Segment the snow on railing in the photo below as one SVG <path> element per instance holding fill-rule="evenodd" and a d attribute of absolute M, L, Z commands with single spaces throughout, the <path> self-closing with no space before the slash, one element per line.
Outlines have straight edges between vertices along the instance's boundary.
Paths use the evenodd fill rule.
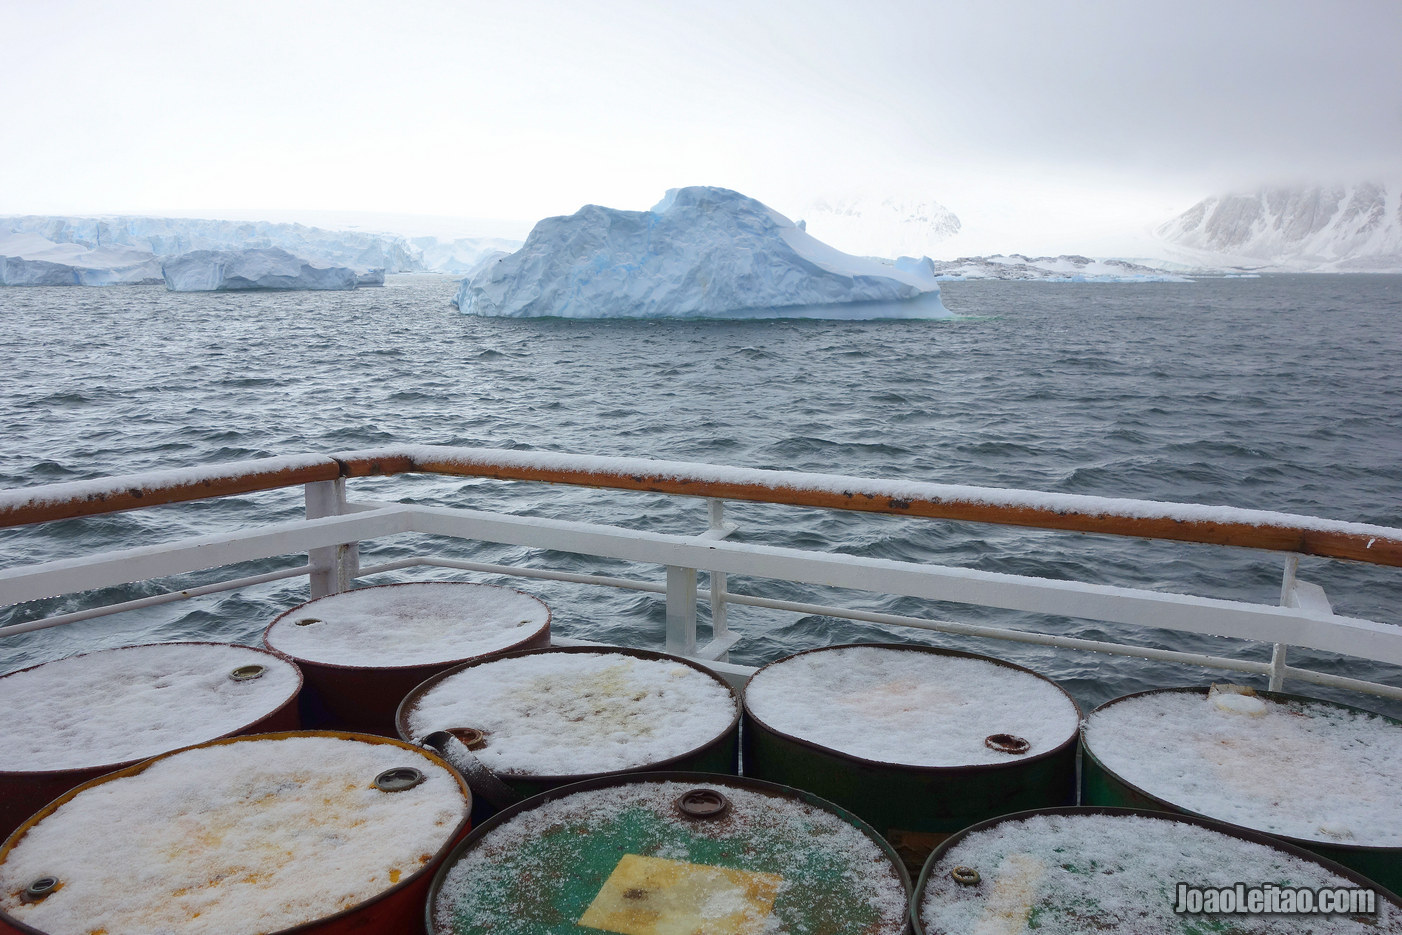
<path fill-rule="evenodd" d="M 697 463 L 524 451 L 426 446 L 400 446 L 360 451 L 230 463 L 197 469 L 166 471 L 0 492 L 0 528 L 298 485 L 313 481 L 419 472 L 657 492 L 725 500 L 741 500 L 1262 549 L 1402 567 L 1402 529 L 1260 510 L 835 475 L 726 467 Z"/>
<path fill-rule="evenodd" d="M 420 565 L 665 593 L 667 650 L 726 668 L 727 677 L 743 678 L 749 668 L 725 665 L 725 653 L 740 637 L 724 623 L 727 603 L 981 637 L 1162 660 L 1266 676 L 1277 691 L 1286 678 L 1402 699 L 1402 688 L 1288 666 L 1285 657 L 1290 645 L 1402 665 L 1402 630 L 1394 625 L 1335 615 L 1321 589 L 1294 578 L 1300 553 L 1402 567 L 1402 533 L 1400 529 L 1254 510 L 716 466 L 695 463 L 466 448 L 406 446 L 326 455 L 265 459 L 0 492 L 0 526 L 12 526 L 303 485 L 306 503 L 305 520 L 0 570 L 0 606 L 297 553 L 307 554 L 307 564 L 5 626 L 0 635 L 11 635 L 283 578 L 309 576 L 313 596 L 346 589 L 358 578 Z M 1288 552 L 1279 606 L 731 542 L 722 504 L 729 499 L 1226 545 Z M 689 536 L 441 507 L 347 501 L 346 479 L 418 472 L 623 489 L 709 498 L 708 531 Z M 728 592 L 725 576 L 734 574 L 1259 641 L 1275 645 L 1270 662 L 1067 637 L 1059 634 L 892 614 Z M 666 583 L 417 556 L 367 568 L 359 564 L 358 543 L 407 532 L 568 552 L 666 566 Z M 709 646 L 697 646 L 697 601 L 710 604 L 714 638 Z M 698 571 L 709 571 L 710 588 L 698 587 Z"/>

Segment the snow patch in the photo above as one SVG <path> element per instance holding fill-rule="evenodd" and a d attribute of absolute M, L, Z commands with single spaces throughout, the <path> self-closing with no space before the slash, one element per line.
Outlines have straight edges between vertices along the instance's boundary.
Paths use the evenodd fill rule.
<path fill-rule="evenodd" d="M 128 763 L 237 732 L 269 715 L 294 698 L 302 682 L 296 666 L 278 655 L 254 648 L 214 643 L 172 643 L 118 648 L 69 657 L 5 675 L 0 682 L 0 770 L 23 772 L 71 770 Z M 242 680 L 231 678 L 232 672 L 246 666 L 262 666 L 261 676 Z"/>

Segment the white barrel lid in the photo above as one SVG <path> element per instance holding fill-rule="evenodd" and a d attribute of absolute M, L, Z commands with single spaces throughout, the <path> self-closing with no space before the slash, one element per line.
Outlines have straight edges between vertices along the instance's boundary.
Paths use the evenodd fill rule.
<path fill-rule="evenodd" d="M 38 772 L 86 769 L 132 762 L 241 731 L 295 699 L 302 679 L 295 665 L 279 655 L 252 647 L 214 643 L 165 643 L 108 649 L 49 662 L 0 677 L 0 772 Z"/>
<path fill-rule="evenodd" d="M 548 632 L 550 611 L 542 601 L 511 588 L 462 582 L 416 582 L 362 588 L 314 599 L 280 615 L 269 627 L 264 638 L 268 646 L 301 661 L 342 666 L 381 668 L 442 664 L 464 661 L 515 647 Z"/>
<path fill-rule="evenodd" d="M 1181 886 L 1202 890 L 1229 890 L 1235 902 L 1239 886 L 1259 889 L 1263 900 L 1284 890 L 1358 887 L 1357 883 L 1305 857 L 1193 823 L 1143 814 L 1087 813 L 1050 812 L 1004 819 L 964 834 L 928 865 L 915 908 L 926 933 L 1035 932 L 1044 935 L 1144 935 L 1211 931 L 1303 933 L 1319 934 L 1398 932 L 1401 919 L 1395 905 L 1375 896 L 1378 915 L 1268 915 L 1246 912 L 1203 916 L 1201 907 L 1176 913 Z"/>
<path fill-rule="evenodd" d="M 1327 844 L 1402 848 L 1402 798 L 1398 794 L 1398 777 L 1402 775 L 1402 725 L 1376 714 L 1319 701 L 1269 697 L 1232 691 L 1164 690 L 1128 696 L 1104 705 L 1088 716 L 1083 734 L 1086 749 L 1114 774 L 1151 795 L 1191 812 L 1274 835 Z"/>
<path fill-rule="evenodd" d="M 404 715 L 410 734 L 416 741 L 437 730 L 471 728 L 484 732 L 484 743 L 472 750 L 493 771 L 507 775 L 581 776 L 650 766 L 695 751 L 725 734 L 737 720 L 738 706 L 732 691 L 715 677 L 678 660 L 605 651 L 545 650 L 468 665 L 407 699 Z"/>
<path fill-rule="evenodd" d="M 436 760 L 397 741 L 318 734 L 277 734 L 222 741 L 177 752 L 135 768 L 139 773 L 98 780 L 34 824 L 0 860 L 0 910 L 44 933 L 103 932 L 107 935 L 140 935 L 177 931 L 185 935 L 248 935 L 282 930 L 331 916 L 375 897 L 425 868 L 454 837 L 471 806 L 455 774 Z M 43 880 L 51 881 L 45 898 L 25 901 L 24 891 Z"/>
<path fill-rule="evenodd" d="M 768 729 L 853 757 L 881 763 L 923 767 L 962 767 L 1011 763 L 1054 750 L 1076 737 L 1080 713 L 1068 695 L 1051 681 L 1019 668 L 983 657 L 890 646 L 844 646 L 800 653 L 764 667 L 752 677 L 745 691 L 745 709 Z"/>

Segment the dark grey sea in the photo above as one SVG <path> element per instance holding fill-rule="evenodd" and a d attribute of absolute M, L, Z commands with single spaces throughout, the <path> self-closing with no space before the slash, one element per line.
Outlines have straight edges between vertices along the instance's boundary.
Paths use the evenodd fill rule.
<path fill-rule="evenodd" d="M 1402 276 L 1269 276 L 1156 284 L 946 283 L 943 301 L 959 317 L 934 322 L 511 320 L 464 317 L 449 306 L 455 280 L 398 276 L 381 288 L 344 293 L 170 294 L 162 287 L 0 289 L 0 488 L 232 460 L 411 443 L 542 449 L 1252 507 L 1402 527 Z M 729 513 L 746 541 L 1272 602 L 1279 598 L 1281 555 L 735 503 Z M 1061 681 L 1086 706 L 1138 689 L 1210 681 L 1204 670 L 731 607 L 731 625 L 746 634 L 731 658 L 757 664 L 805 647 L 863 639 L 926 641 L 1014 659 Z M 190 637 L 253 642 L 276 613 L 306 598 L 305 584 L 283 582 L 0 640 L 0 673 L 95 646 Z M 0 532 L 0 567 L 244 527 L 258 520 L 299 516 L 300 493 L 286 491 Z M 691 500 L 448 478 L 361 481 L 353 496 L 494 508 L 690 533 L 706 527 L 705 505 Z M 1071 634 L 1264 658 L 1266 647 L 862 594 L 829 594 L 764 580 L 732 579 L 731 589 L 950 619 L 1044 627 Z M 661 596 L 532 581 L 521 586 L 552 604 L 558 633 L 658 645 L 664 616 Z M 1299 575 L 1325 587 L 1339 613 L 1392 622 L 1402 619 L 1402 570 L 1305 559 Z M 366 563 L 430 549 L 487 560 L 661 578 L 659 569 L 502 547 L 396 540 L 367 548 Z M 0 609 L 0 625 L 203 581 L 195 576 Z M 1299 651 L 1290 661 L 1402 685 L 1397 670 Z M 235 570 L 249 574 L 299 562 L 296 556 Z M 1360 704 L 1359 697 L 1307 691 Z"/>

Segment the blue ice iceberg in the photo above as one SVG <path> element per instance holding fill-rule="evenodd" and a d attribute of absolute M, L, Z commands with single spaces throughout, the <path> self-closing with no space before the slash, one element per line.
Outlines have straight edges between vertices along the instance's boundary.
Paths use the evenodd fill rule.
<path fill-rule="evenodd" d="M 590 205 L 571 216 L 540 220 L 517 252 L 488 258 L 463 281 L 456 298 L 457 307 L 466 314 L 509 317 L 630 318 L 751 318 L 806 317 L 853 319 L 947 317 L 930 259 L 903 258 L 892 261 L 851 256 L 820 242 L 785 217 L 750 197 L 720 187 L 675 188 L 649 212 L 624 211 Z"/>
<path fill-rule="evenodd" d="M 162 271 L 168 290 L 183 292 L 270 290 L 350 290 L 356 288 L 358 280 L 357 270 L 304 259 L 278 248 L 228 251 L 193 251 L 164 261 Z"/>

